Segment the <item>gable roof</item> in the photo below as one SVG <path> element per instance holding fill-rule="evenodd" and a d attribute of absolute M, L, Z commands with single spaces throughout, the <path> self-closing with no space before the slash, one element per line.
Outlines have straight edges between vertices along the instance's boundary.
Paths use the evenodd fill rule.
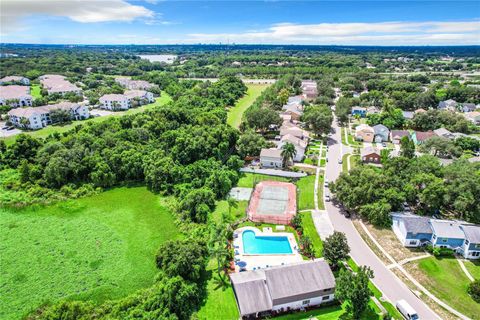
<path fill-rule="evenodd" d="M 462 225 L 461 227 L 465 235 L 465 238 L 470 241 L 469 242 L 473 243 L 480 244 L 480 226 L 474 225 Z"/>
<path fill-rule="evenodd" d="M 423 132 L 419 131 L 415 131 L 416 140 L 419 141 L 424 141 L 434 136 L 436 136 L 436 134 L 432 131 Z"/>
<path fill-rule="evenodd" d="M 380 134 L 387 133 L 387 134 L 389 133 L 389 129 L 384 125 L 382 124 L 378 124 L 374 126 L 373 127 L 375 134 Z"/>
<path fill-rule="evenodd" d="M 230 278 L 234 288 L 235 294 L 241 315 L 247 315 L 269 310 L 285 301 L 298 301 L 305 297 L 322 296 L 323 290 L 335 288 L 335 278 L 327 263 L 323 260 L 315 260 L 313 261 L 304 261 L 292 264 L 251 271 L 230 274 Z"/>
<path fill-rule="evenodd" d="M 433 231 L 429 222 L 431 218 L 416 215 L 399 213 L 394 213 L 391 215 L 399 218 L 403 221 L 406 231 L 415 234 L 424 233 L 431 234 Z"/>
<path fill-rule="evenodd" d="M 380 152 L 378 148 L 371 146 L 370 147 L 366 147 L 361 149 L 360 152 L 360 154 L 362 157 L 367 155 L 374 154 L 380 155 Z"/>
<path fill-rule="evenodd" d="M 460 229 L 460 225 L 457 221 L 439 220 L 432 219 L 431 218 L 430 223 L 434 232 L 437 237 L 446 238 L 464 239 L 465 237 L 464 232 Z"/>
<path fill-rule="evenodd" d="M 448 130 L 444 128 L 440 128 L 438 129 L 437 129 L 433 131 L 436 135 L 440 136 L 451 135 L 452 133 Z"/>
<path fill-rule="evenodd" d="M 368 125 L 366 124 L 362 124 L 358 125 L 355 129 L 356 132 L 365 131 L 371 132 L 374 133 L 374 129 Z"/>
<path fill-rule="evenodd" d="M 281 159 L 282 157 L 281 152 L 283 152 L 279 149 L 269 149 L 263 148 L 265 149 L 261 149 L 260 156 L 261 157 L 279 158 Z"/>
<path fill-rule="evenodd" d="M 300 148 L 305 149 L 307 146 L 307 142 L 296 137 L 290 134 L 285 134 L 281 139 L 282 142 L 287 141 L 285 142 L 289 142 Z"/>
<path fill-rule="evenodd" d="M 11 85 L 7 86 L 0 86 L 0 98 L 7 100 L 12 99 L 31 98 L 30 91 L 30 87 L 26 86 L 14 85 Z"/>
<path fill-rule="evenodd" d="M 391 132 L 392 138 L 398 137 L 401 138 L 405 136 L 409 136 L 410 134 L 411 133 L 407 130 L 392 130 Z"/>

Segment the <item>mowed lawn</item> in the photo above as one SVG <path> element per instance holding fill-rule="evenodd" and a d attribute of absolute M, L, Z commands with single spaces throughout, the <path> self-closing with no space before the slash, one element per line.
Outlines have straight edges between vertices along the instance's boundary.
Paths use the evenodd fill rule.
<path fill-rule="evenodd" d="M 154 103 L 149 104 L 136 108 L 130 109 L 126 111 L 119 111 L 107 116 L 97 117 L 85 120 L 74 121 L 68 124 L 64 125 L 51 125 L 39 130 L 31 131 L 25 131 L 24 133 L 32 136 L 38 138 L 45 138 L 52 134 L 56 132 L 61 133 L 68 131 L 79 125 L 88 123 L 93 122 L 102 122 L 112 117 L 126 115 L 131 115 L 169 103 L 173 99 L 166 93 L 162 91 L 162 95 L 156 99 Z M 6 144 L 13 144 L 17 136 L 10 136 L 12 137 L 3 138 Z"/>
<path fill-rule="evenodd" d="M 41 88 L 39 84 L 32 84 L 31 87 L 30 93 L 33 98 L 35 99 L 42 98 L 41 92 Z"/>
<path fill-rule="evenodd" d="M 18 211 L 0 208 L 0 319 L 18 319 L 45 302 L 54 302 L 63 298 L 72 299 L 90 299 L 96 302 L 122 297 L 138 289 L 152 285 L 156 272 L 154 255 L 162 242 L 180 237 L 171 213 L 160 204 L 161 197 L 153 194 L 144 187 L 121 187 L 93 196 L 81 199 L 69 201 L 39 209 L 30 208 Z"/>
<path fill-rule="evenodd" d="M 453 258 L 443 258 L 439 259 L 433 257 L 417 261 L 411 266 L 416 271 L 414 275 L 419 282 L 440 299 L 463 314 L 473 319 L 477 319 L 480 312 L 480 304 L 476 303 L 467 293 L 467 289 L 470 282 L 460 267 L 459 263 Z"/>
<path fill-rule="evenodd" d="M 227 123 L 233 127 L 238 129 L 241 123 L 243 114 L 248 108 L 269 85 L 267 84 L 246 84 L 248 88 L 246 95 L 239 99 L 235 105 L 229 109 L 227 119 Z"/>

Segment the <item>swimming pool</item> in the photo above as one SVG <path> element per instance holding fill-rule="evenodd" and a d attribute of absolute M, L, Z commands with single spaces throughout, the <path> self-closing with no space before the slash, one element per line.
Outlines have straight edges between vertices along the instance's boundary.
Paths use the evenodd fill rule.
<path fill-rule="evenodd" d="M 288 238 L 285 236 L 256 236 L 254 231 L 250 230 L 247 230 L 242 233 L 243 248 L 244 254 L 291 254 L 292 250 Z"/>

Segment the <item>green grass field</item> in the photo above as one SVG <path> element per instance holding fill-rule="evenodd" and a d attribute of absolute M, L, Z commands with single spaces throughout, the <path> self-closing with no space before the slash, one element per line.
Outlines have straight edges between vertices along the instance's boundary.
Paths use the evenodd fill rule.
<path fill-rule="evenodd" d="M 464 261 L 464 264 L 467 269 L 470 273 L 475 279 L 480 279 L 480 261 L 476 260 L 478 261 Z"/>
<path fill-rule="evenodd" d="M 253 188 L 254 186 L 254 182 L 258 183 L 259 182 L 267 180 L 272 181 L 281 181 L 286 182 L 290 181 L 286 178 L 282 177 L 272 176 L 261 174 L 246 173 L 242 173 L 241 177 L 238 182 L 237 185 L 239 187 Z"/>
<path fill-rule="evenodd" d="M 31 87 L 30 93 L 33 98 L 35 99 L 42 98 L 41 92 L 41 88 L 39 84 L 32 84 Z"/>
<path fill-rule="evenodd" d="M 228 214 L 229 212 L 228 202 L 225 200 L 220 200 L 222 201 L 217 201 L 215 210 L 212 212 L 211 216 L 213 220 L 217 224 L 221 222 L 222 216 L 223 212 L 224 213 Z M 234 221 L 242 218 L 246 216 L 246 209 L 248 205 L 248 201 L 238 201 L 237 204 L 237 208 L 233 208 L 233 206 L 230 210 L 230 217 L 232 221 Z"/>
<path fill-rule="evenodd" d="M 315 208 L 314 201 L 314 195 L 315 175 L 308 175 L 310 176 L 303 177 L 298 180 L 296 184 L 298 188 L 297 190 L 298 196 L 298 210 L 313 209 Z"/>
<path fill-rule="evenodd" d="M 51 134 L 57 132 L 62 133 L 74 128 L 75 126 L 91 122 L 102 122 L 112 117 L 118 116 L 135 114 L 159 106 L 166 104 L 172 100 L 170 96 L 166 93 L 162 91 L 162 96 L 157 98 L 155 102 L 147 105 L 125 111 L 115 112 L 114 114 L 106 116 L 93 118 L 85 120 L 79 121 L 74 121 L 71 123 L 62 126 L 58 125 L 51 125 L 39 130 L 33 131 L 27 131 L 24 133 L 37 138 L 46 138 Z M 7 138 L 0 138 L 4 140 L 7 145 L 12 144 L 15 140 L 17 136 L 12 136 Z"/>
<path fill-rule="evenodd" d="M 304 235 L 308 236 L 312 242 L 313 246 L 315 250 L 315 258 L 319 258 L 323 256 L 323 244 L 319 235 L 315 227 L 312 217 L 311 212 L 303 212 L 302 214 L 301 212 L 302 218 L 302 223 L 303 231 Z"/>
<path fill-rule="evenodd" d="M 248 90 L 245 96 L 238 100 L 234 107 L 230 108 L 228 114 L 227 119 L 227 123 L 233 127 L 238 129 L 240 125 L 242 120 L 243 114 L 248 108 L 269 85 L 265 84 L 247 84 Z"/>
<path fill-rule="evenodd" d="M 473 319 L 477 318 L 480 313 L 480 304 L 475 302 L 467 293 L 467 289 L 470 282 L 461 269 L 457 261 L 453 258 L 438 258 L 432 257 L 413 262 L 418 265 L 418 269 L 423 273 L 422 277 L 415 278 L 426 287 L 430 291 L 440 299 L 463 314 Z"/>
<path fill-rule="evenodd" d="M 8 209 L 0 209 L 0 294 L 0 319 L 18 319 L 44 302 L 54 302 L 64 298 L 71 299 L 90 299 L 96 302 L 122 297 L 138 289 L 151 285 L 157 272 L 154 261 L 155 254 L 160 244 L 167 240 L 176 238 L 180 236 L 171 213 L 160 205 L 161 197 L 154 195 L 144 187 L 123 187 L 110 190 L 95 196 L 64 202 L 44 208 L 29 208 L 17 211 Z"/>

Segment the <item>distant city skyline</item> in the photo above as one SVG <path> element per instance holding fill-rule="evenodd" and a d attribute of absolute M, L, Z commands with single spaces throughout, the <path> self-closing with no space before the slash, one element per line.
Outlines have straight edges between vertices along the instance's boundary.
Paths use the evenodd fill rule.
<path fill-rule="evenodd" d="M 66 44 L 210 44 L 224 43 L 253 44 L 300 44 L 323 45 L 480 45 L 480 1 L 214 1 L 100 0 L 2 0 L 0 4 L 1 24 L 0 41 L 5 43 Z"/>

